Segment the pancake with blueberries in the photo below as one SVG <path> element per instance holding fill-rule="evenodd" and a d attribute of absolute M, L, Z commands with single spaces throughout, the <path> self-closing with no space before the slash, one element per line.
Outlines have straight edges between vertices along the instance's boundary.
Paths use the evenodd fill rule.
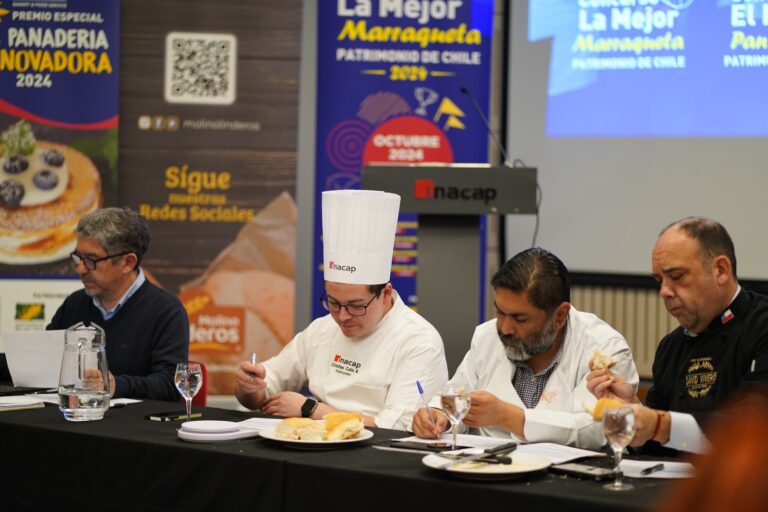
<path fill-rule="evenodd" d="M 85 214 L 98 208 L 101 202 L 101 181 L 97 168 L 88 157 L 71 147 L 53 142 L 33 140 L 22 145 L 6 144 L 5 133 L 3 139 L 3 155 L 0 159 L 0 262 L 10 264 L 38 264 L 64 259 L 74 249 L 76 242 L 75 228 L 80 218 Z"/>

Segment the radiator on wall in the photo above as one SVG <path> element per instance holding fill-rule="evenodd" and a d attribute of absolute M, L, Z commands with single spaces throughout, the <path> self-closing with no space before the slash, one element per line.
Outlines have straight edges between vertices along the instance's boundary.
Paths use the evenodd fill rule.
<path fill-rule="evenodd" d="M 572 303 L 578 310 L 594 313 L 624 335 L 630 345 L 640 377 L 650 377 L 656 347 L 660 339 L 679 324 L 666 310 L 657 290 L 651 289 L 629 289 L 610 287 L 584 286 L 573 286 L 572 291 Z"/>

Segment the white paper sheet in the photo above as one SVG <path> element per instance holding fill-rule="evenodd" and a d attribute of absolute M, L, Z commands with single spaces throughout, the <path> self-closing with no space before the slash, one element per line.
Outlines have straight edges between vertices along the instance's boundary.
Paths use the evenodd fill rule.
<path fill-rule="evenodd" d="M 15 386 L 52 388 L 58 387 L 61 364 L 64 347 L 64 330 L 54 330 L 52 331 L 9 331 L 3 332 L 3 338 L 8 366 Z"/>
<path fill-rule="evenodd" d="M 559 464 L 587 457 L 596 457 L 607 456 L 602 452 L 593 451 L 552 443 L 533 443 L 518 446 L 518 451 L 540 455 L 549 458 L 552 464 Z"/>
<path fill-rule="evenodd" d="M 660 461 L 642 461 L 625 459 L 620 462 L 620 469 L 625 476 L 633 478 L 654 478 L 669 479 L 693 477 L 695 470 L 693 464 L 682 462 L 662 462 L 664 469 L 645 475 L 641 474 L 641 470 L 658 465 Z"/>

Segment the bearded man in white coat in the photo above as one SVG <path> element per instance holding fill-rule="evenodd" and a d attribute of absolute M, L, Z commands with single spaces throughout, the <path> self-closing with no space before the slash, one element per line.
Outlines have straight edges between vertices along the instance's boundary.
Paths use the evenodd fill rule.
<path fill-rule="evenodd" d="M 597 448 L 605 444 L 601 426 L 584 409 L 596 401 L 586 386 L 590 360 L 596 350 L 611 356 L 616 363 L 612 370 L 637 388 L 639 379 L 629 346 L 622 335 L 593 314 L 577 311 L 570 303 L 570 281 L 567 269 L 558 257 L 542 248 L 532 248 L 518 254 L 505 263 L 491 280 L 495 293 L 496 319 L 477 326 L 468 352 L 451 380 L 452 384 L 470 389 L 471 408 L 462 422 L 484 435 L 511 438 L 519 442 L 552 442 L 586 448 Z M 413 419 L 413 433 L 424 438 L 438 438 L 449 426 L 437 399 L 432 401 L 434 424 L 425 408 L 419 409 Z"/>
<path fill-rule="evenodd" d="M 449 378 L 441 337 L 432 325 L 405 305 L 389 282 L 400 197 L 394 194 L 367 190 L 341 190 L 322 192 L 322 208 L 325 292 L 320 302 L 330 314 L 317 319 L 301 332 L 276 356 L 259 365 L 243 360 L 236 371 L 236 396 L 243 406 L 277 416 L 322 418 L 326 414 L 336 410 L 361 412 L 366 426 L 406 430 L 420 402 L 415 381 L 420 381 L 428 393 L 436 393 Z M 309 397 L 299 392 L 304 388 L 309 389 Z"/>

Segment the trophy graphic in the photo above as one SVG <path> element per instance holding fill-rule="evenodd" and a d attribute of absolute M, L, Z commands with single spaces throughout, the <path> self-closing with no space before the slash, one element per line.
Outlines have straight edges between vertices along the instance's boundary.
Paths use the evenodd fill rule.
<path fill-rule="evenodd" d="M 427 115 L 426 107 L 435 102 L 438 98 L 438 93 L 431 89 L 424 87 L 417 87 L 414 92 L 414 96 L 419 103 L 419 107 L 415 111 L 416 114 L 423 116 Z"/>

